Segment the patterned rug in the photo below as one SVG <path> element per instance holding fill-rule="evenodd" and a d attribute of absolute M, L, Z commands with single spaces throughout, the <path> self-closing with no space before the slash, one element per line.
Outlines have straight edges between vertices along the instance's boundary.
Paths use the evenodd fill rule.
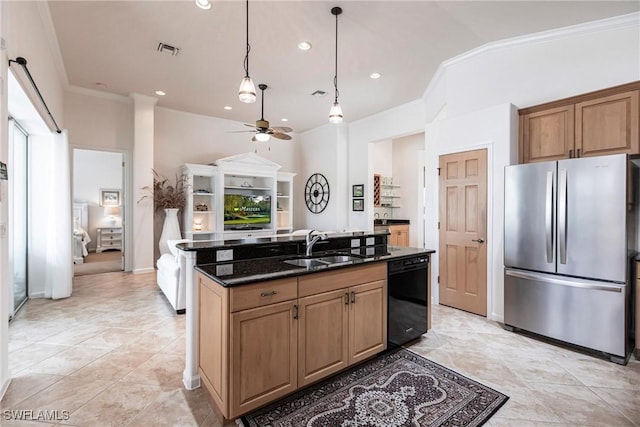
<path fill-rule="evenodd" d="M 237 424 L 246 427 L 358 427 L 443 426 L 481 426 L 508 400 L 507 396 L 405 349 L 399 349 L 384 354 L 316 385 L 307 388 L 264 408 L 258 410 L 237 420 Z"/>

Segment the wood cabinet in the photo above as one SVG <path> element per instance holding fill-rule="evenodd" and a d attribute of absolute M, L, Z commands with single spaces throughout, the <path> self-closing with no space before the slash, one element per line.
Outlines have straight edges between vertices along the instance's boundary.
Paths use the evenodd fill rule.
<path fill-rule="evenodd" d="M 317 381 L 377 354 L 386 348 L 387 336 L 387 299 L 386 262 L 349 268 L 228 288 L 223 287 L 200 273 L 199 368 L 202 382 L 226 419 L 234 418 L 293 392 L 298 388 Z"/>
<path fill-rule="evenodd" d="M 640 93 L 640 82 L 628 84 L 520 110 L 519 127 L 519 161 L 523 163 L 622 153 L 640 154 L 640 109 L 639 105 Z"/>
<path fill-rule="evenodd" d="M 409 230 L 409 224 L 399 224 L 397 225 L 392 225 L 388 226 L 390 234 L 388 240 L 388 245 L 410 247 Z"/>

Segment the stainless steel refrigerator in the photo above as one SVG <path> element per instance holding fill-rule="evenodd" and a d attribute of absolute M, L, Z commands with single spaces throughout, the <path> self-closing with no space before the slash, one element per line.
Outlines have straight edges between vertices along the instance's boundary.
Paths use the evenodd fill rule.
<path fill-rule="evenodd" d="M 629 345 L 632 285 L 632 260 L 635 255 L 635 209 L 632 205 L 631 186 L 635 168 L 624 154 L 509 166 L 505 168 L 505 178 L 504 301 L 505 325 L 517 328 L 576 345 L 606 353 L 616 362 L 624 364 L 631 349 Z"/>

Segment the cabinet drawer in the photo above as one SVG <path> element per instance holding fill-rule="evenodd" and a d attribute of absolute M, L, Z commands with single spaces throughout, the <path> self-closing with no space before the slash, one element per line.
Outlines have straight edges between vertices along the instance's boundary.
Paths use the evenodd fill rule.
<path fill-rule="evenodd" d="M 231 311 L 234 312 L 246 309 L 253 308 L 289 300 L 297 298 L 297 278 L 286 278 L 288 279 L 275 280 L 248 285 L 235 287 L 230 289 L 230 303 Z"/>
<path fill-rule="evenodd" d="M 101 229 L 101 233 L 104 237 L 104 235 L 117 234 L 121 234 L 121 229 L 119 228 L 115 228 L 113 229 Z"/>
<path fill-rule="evenodd" d="M 335 290 L 360 284 L 386 279 L 387 275 L 387 266 L 386 262 L 378 262 L 374 264 L 360 267 L 353 267 L 346 269 L 338 269 L 330 272 L 313 274 L 299 277 L 299 296 L 302 297 Z"/>

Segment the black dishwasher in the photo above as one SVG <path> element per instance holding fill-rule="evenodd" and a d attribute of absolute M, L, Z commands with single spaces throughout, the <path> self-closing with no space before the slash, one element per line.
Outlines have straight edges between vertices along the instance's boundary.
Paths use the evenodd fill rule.
<path fill-rule="evenodd" d="M 388 348 L 396 347 L 418 338 L 427 331 L 427 312 L 428 308 L 427 289 L 428 256 L 423 255 L 388 261 Z"/>

